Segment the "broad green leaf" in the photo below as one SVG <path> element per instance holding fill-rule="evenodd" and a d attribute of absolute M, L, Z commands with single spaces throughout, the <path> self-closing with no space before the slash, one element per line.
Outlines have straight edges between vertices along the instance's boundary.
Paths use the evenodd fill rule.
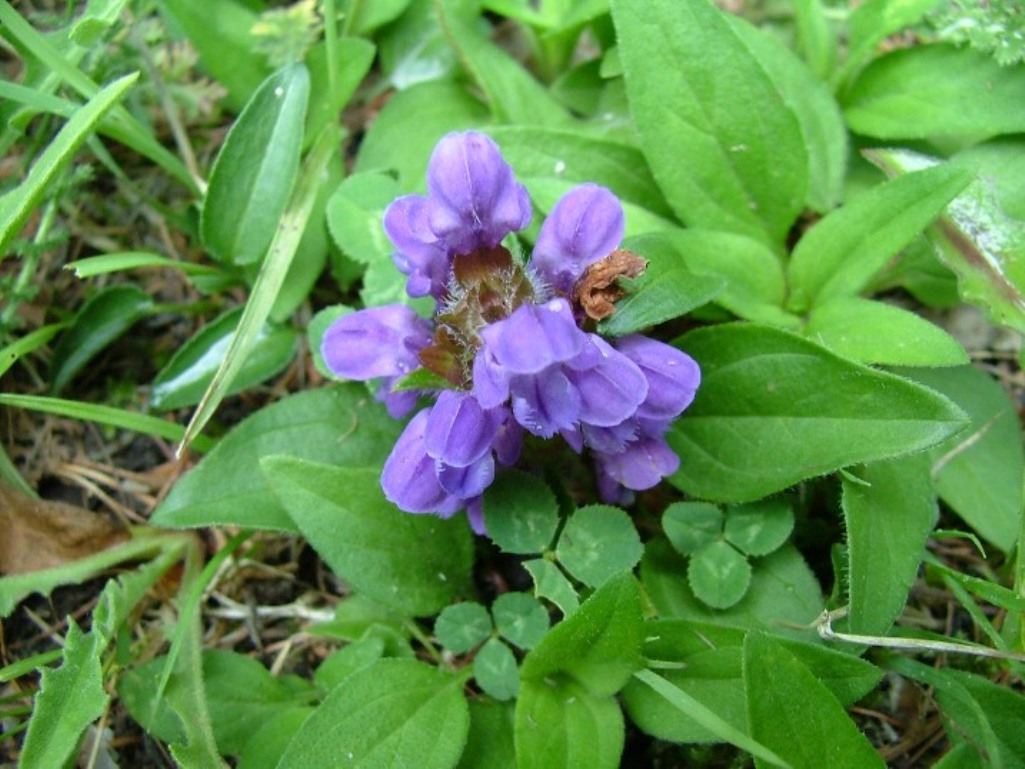
<path fill-rule="evenodd" d="M 830 213 L 804 234 L 793 251 L 788 271 L 791 293 L 788 304 L 793 312 L 802 312 L 835 298 L 857 295 L 884 265 L 924 229 L 970 181 L 970 173 L 953 165 L 944 165 L 884 183 Z"/>
<path fill-rule="evenodd" d="M 944 43 L 900 48 L 876 60 L 861 73 L 844 98 L 844 116 L 853 131 L 876 139 L 901 140 L 951 136 L 1011 134 L 1025 131 L 1025 74 L 1020 67 L 1001 67 L 988 55 Z"/>
<path fill-rule="evenodd" d="M 848 150 L 847 143 L 847 132 L 839 106 L 826 86 L 784 45 L 771 34 L 749 24 L 739 17 L 731 17 L 733 29 L 769 76 L 774 86 L 778 88 L 786 105 L 798 120 L 808 153 L 808 185 L 806 205 L 815 211 L 824 212 L 836 206 L 842 197 Z"/>
<path fill-rule="evenodd" d="M 206 325 L 179 348 L 153 381 L 150 396 L 150 407 L 162 410 L 173 410 L 198 403 L 212 380 L 226 353 L 242 313 L 242 307 L 226 313 Z M 251 350 L 231 387 L 227 392 L 233 394 L 266 380 L 282 371 L 296 355 L 297 334 L 293 329 L 264 326 L 256 336 Z"/>
<path fill-rule="evenodd" d="M 687 563 L 664 539 L 654 539 L 647 545 L 640 572 L 646 594 L 660 617 L 669 618 L 675 617 L 726 624 L 734 627 L 759 628 L 791 637 L 808 637 L 808 632 L 792 629 L 808 625 L 818 617 L 824 605 L 820 587 L 814 575 L 798 551 L 792 545 L 786 545 L 765 557 L 754 560 L 751 587 L 740 602 L 725 610 L 713 609 L 695 597 L 686 578 Z"/>
<path fill-rule="evenodd" d="M 782 499 L 776 498 L 727 508 L 724 529 L 724 536 L 728 542 L 749 556 L 764 556 L 776 550 L 787 540 L 794 528 L 794 515 L 790 506 Z"/>
<path fill-rule="evenodd" d="M 476 654 L 473 661 L 474 677 L 477 683 L 486 694 L 501 702 L 515 698 L 519 690 L 519 675 L 516 659 L 511 649 L 502 641 L 496 638 L 490 638 Z"/>
<path fill-rule="evenodd" d="M 470 717 L 470 727 L 466 745 L 458 763 L 458 769 L 517 769 L 514 742 L 514 726 L 515 712 L 513 703 L 500 703 L 488 698 L 474 698 L 469 701 Z"/>
<path fill-rule="evenodd" d="M 871 635 L 884 635 L 901 612 L 925 552 L 925 542 L 937 520 L 938 510 L 929 472 L 930 462 L 928 454 L 917 454 L 912 456 L 868 465 L 843 478 L 842 503 L 847 535 L 848 562 L 849 620 L 850 632 Z"/>
<path fill-rule="evenodd" d="M 858 297 L 836 297 L 812 309 L 804 330 L 806 336 L 842 356 L 865 364 L 936 367 L 961 365 L 968 362 L 968 356 L 961 344 L 952 336 L 920 315 L 893 305 Z"/>
<path fill-rule="evenodd" d="M 651 241 L 643 255 L 650 260 L 645 272 L 637 279 L 623 282 L 628 288 L 628 294 L 616 304 L 615 312 L 600 323 L 599 330 L 607 336 L 622 336 L 642 330 L 681 316 L 709 302 L 722 292 L 726 282 L 716 275 L 698 275 L 690 272 L 672 249 L 657 241 Z"/>
<path fill-rule="evenodd" d="M 587 767 L 591 769 L 614 769 L 619 766 L 625 738 L 623 716 L 619 705 L 613 697 L 594 693 L 572 680 L 559 677 L 550 682 L 535 680 L 523 680 L 516 710 L 515 744 L 518 769 L 562 769 L 566 767 Z"/>
<path fill-rule="evenodd" d="M 597 696 L 610 695 L 618 691 L 641 665 L 640 647 L 643 637 L 640 593 L 637 584 L 631 574 L 623 574 L 608 581 L 594 592 L 573 615 L 554 626 L 539 644 L 524 659 L 520 679 L 544 686 L 547 678 L 561 674 L 570 677 Z"/>
<path fill-rule="evenodd" d="M 520 471 L 510 470 L 500 474 L 484 494 L 484 517 L 489 536 L 499 548 L 506 552 L 524 554 L 539 553 L 547 549 L 552 542 L 559 522 L 557 501 L 550 488 L 543 481 Z"/>
<path fill-rule="evenodd" d="M 473 548 L 470 529 L 464 517 L 446 521 L 430 515 L 411 515 L 401 511 L 383 497 L 378 469 L 326 465 L 291 457 L 262 457 L 259 466 L 269 485 L 306 539 L 337 575 L 346 581 L 354 590 L 412 617 L 435 613 L 466 591 L 469 583 Z"/>
<path fill-rule="evenodd" d="M 567 618 L 579 608 L 579 598 L 576 590 L 556 564 L 549 560 L 542 558 L 536 558 L 522 562 L 524 567 L 530 573 L 535 585 L 535 595 L 541 598 L 546 598 L 557 606 Z"/>
<path fill-rule="evenodd" d="M 663 513 L 662 525 L 668 540 L 681 555 L 690 555 L 722 538 L 724 519 L 722 512 L 718 507 L 709 503 L 685 501 L 671 503 Z"/>
<path fill-rule="evenodd" d="M 696 597 L 704 603 L 716 609 L 726 609 L 738 603 L 747 591 L 751 581 L 752 569 L 745 556 L 724 540 L 706 545 L 691 556 L 688 563 L 687 576 L 691 589 Z"/>
<path fill-rule="evenodd" d="M 139 320 L 152 312 L 154 303 L 151 297 L 134 285 L 125 284 L 108 287 L 91 297 L 76 314 L 70 325 L 59 338 L 51 360 L 50 380 L 52 393 L 58 394 L 92 359 L 123 334 Z"/>
<path fill-rule="evenodd" d="M 477 128 L 488 122 L 488 110 L 462 87 L 451 81 L 442 80 L 422 83 L 408 88 L 395 94 L 378 114 L 361 143 L 354 170 L 358 172 L 395 170 L 402 189 L 406 191 L 424 190 L 425 186 L 425 172 L 431 152 L 440 138 L 450 131 Z M 416 125 L 417 131 L 409 131 L 411 125 Z"/>
<path fill-rule="evenodd" d="M 309 93 L 309 72 L 302 64 L 295 64 L 283 68 L 265 80 L 253 95 L 229 132 L 214 164 L 202 210 L 200 228 L 204 244 L 214 257 L 223 262 L 243 265 L 257 262 L 264 256 L 286 207 L 298 173 L 304 121 Z"/>
<path fill-rule="evenodd" d="M 942 263 L 958 276 L 959 290 L 965 300 L 985 309 L 995 322 L 1007 325 L 1025 333 L 1025 221 L 1007 216 L 992 182 L 986 177 L 980 176 L 952 201 L 946 212 L 930 229 L 928 234 Z M 870 159 L 892 177 L 930 167 L 937 162 L 935 158 L 908 151 L 892 150 L 873 150 Z"/>
<path fill-rule="evenodd" d="M 297 706 L 281 711 L 271 720 L 261 725 L 260 729 L 251 734 L 251 738 L 247 741 L 237 764 L 237 769 L 276 769 L 281 757 L 305 721 L 316 710 L 311 706 Z"/>
<path fill-rule="evenodd" d="M 492 620 L 484 606 L 475 602 L 464 602 L 445 607 L 437 617 L 434 627 L 434 633 L 441 645 L 455 654 L 464 654 L 472 650 L 488 638 L 492 632 Z"/>
<path fill-rule="evenodd" d="M 676 343 L 698 361 L 703 379 L 694 403 L 669 431 L 668 441 L 681 458 L 681 467 L 670 479 L 675 486 L 693 495 L 717 501 L 751 501 L 806 479 L 828 473 L 845 466 L 904 455 L 932 446 L 966 426 L 966 416 L 947 399 L 899 377 L 855 364 L 788 332 L 749 324 L 731 324 L 695 330 Z"/>
<path fill-rule="evenodd" d="M 674 619 L 646 622 L 645 657 L 665 666 L 659 675 L 741 734 L 747 733 L 746 700 L 742 676 L 742 652 L 746 631 L 713 623 Z M 711 729 L 698 718 L 693 708 L 682 712 L 648 686 L 632 680 L 622 694 L 628 714 L 647 734 L 677 742 L 702 742 L 729 739 L 726 733 Z M 883 672 L 860 658 L 816 644 L 777 637 L 778 641 L 793 654 L 846 706 L 864 696 L 878 684 Z"/>
<path fill-rule="evenodd" d="M 831 30 L 823 0 L 794 0 L 793 10 L 797 36 L 796 43 L 797 51 L 817 78 L 825 82 L 835 68 L 838 50 L 836 34 Z"/>
<path fill-rule="evenodd" d="M 785 277 L 780 259 L 773 251 L 762 243 L 747 236 L 725 232 L 675 229 L 629 239 L 624 245 L 645 257 L 681 264 L 693 274 L 725 280 L 725 286 L 712 300 L 740 318 L 780 325 L 794 325 L 797 321 L 782 311 L 786 290 Z"/>
<path fill-rule="evenodd" d="M 0 261 L 6 256 L 12 243 L 33 210 L 41 203 L 43 196 L 60 173 L 72 160 L 77 150 L 96 128 L 105 115 L 122 99 L 138 77 L 138 73 L 132 73 L 110 83 L 73 114 L 54 138 L 49 143 L 33 164 L 26 177 L 17 187 L 0 197 Z"/>
<path fill-rule="evenodd" d="M 232 430 L 190 473 L 179 479 L 154 513 L 151 521 L 156 525 L 174 527 L 193 527 L 217 525 L 234 525 L 246 528 L 265 528 L 297 532 L 296 526 L 257 469 L 260 458 L 271 455 L 281 455 L 344 466 L 381 466 L 401 431 L 401 425 L 390 418 L 361 384 L 348 384 L 295 394 L 257 411 Z"/>
<path fill-rule="evenodd" d="M 385 642 L 381 637 L 367 633 L 355 642 L 347 644 L 333 652 L 316 667 L 313 678 L 315 685 L 322 691 L 327 692 L 339 685 L 351 674 L 375 662 L 383 657 L 385 652 Z"/>
<path fill-rule="evenodd" d="M 569 116 L 552 96 L 530 73 L 502 48 L 491 41 L 490 37 L 481 33 L 479 10 L 474 0 L 439 0 L 436 4 L 439 20 L 446 35 L 458 55 L 463 66 L 482 91 L 497 122 L 555 126 L 569 123 Z"/>
<path fill-rule="evenodd" d="M 648 162 L 672 209 L 686 225 L 747 234 L 774 244 L 781 243 L 802 208 L 808 188 L 808 159 L 800 124 L 772 80 L 723 15 L 708 0 L 658 0 L 642 4 L 619 0 L 611 3 L 630 104 Z"/>
<path fill-rule="evenodd" d="M 353 674 L 343 686 L 336 687 L 303 725 L 278 764 L 280 769 L 334 769 L 340 764 L 353 767 L 421 767 L 425 769 L 447 769 L 455 765 L 464 746 L 469 726 L 469 712 L 462 692 L 463 680 L 413 660 L 383 659 Z"/>
<path fill-rule="evenodd" d="M 199 0 L 161 0 L 160 9 L 166 15 L 170 15 L 199 53 L 203 66 L 220 83 L 228 90 L 227 105 L 235 110 L 241 109 L 266 76 L 270 74 L 265 58 L 258 52 L 253 28 L 259 18 L 250 5 L 232 0 L 219 0 L 213 4 Z"/>
<path fill-rule="evenodd" d="M 561 532 L 556 550 L 556 557 L 569 573 L 590 587 L 597 587 L 615 575 L 632 569 L 640 559 L 643 551 L 639 535 L 629 516 L 623 510 L 607 505 L 591 505 L 578 509 L 569 519 Z"/>
<path fill-rule="evenodd" d="M 492 614 L 497 632 L 506 640 L 522 649 L 530 649 L 537 645 L 548 631 L 550 620 L 547 610 L 536 598 L 521 592 L 507 592 L 498 597 L 492 606 Z"/>
<path fill-rule="evenodd" d="M 886 766 L 877 752 L 849 717 L 836 697 L 789 651 L 777 640 L 763 632 L 753 631 L 747 635 L 744 646 L 744 676 L 751 736 L 780 756 L 796 769 L 819 769 L 823 766 L 863 769 Z M 756 765 L 764 765 L 763 761 L 756 760 Z"/>
<path fill-rule="evenodd" d="M 931 449 L 932 475 L 936 490 L 942 499 L 981 536 L 1005 552 L 1011 552 L 1017 539 L 1022 512 L 1025 475 L 1025 453 L 1023 449 L 1021 427 L 1015 406 L 1005 390 L 986 372 L 968 366 L 943 370 L 914 369 L 901 373 L 947 396 L 970 416 L 971 424 L 964 432 Z"/>
<path fill-rule="evenodd" d="M 666 204 L 641 151 L 635 147 L 616 140 L 571 129 L 513 125 L 488 127 L 487 131 L 500 146 L 503 156 L 520 178 L 549 176 L 577 183 L 593 182 L 608 187 L 621 199 L 638 205 L 664 218 L 672 218 L 672 213 Z"/>

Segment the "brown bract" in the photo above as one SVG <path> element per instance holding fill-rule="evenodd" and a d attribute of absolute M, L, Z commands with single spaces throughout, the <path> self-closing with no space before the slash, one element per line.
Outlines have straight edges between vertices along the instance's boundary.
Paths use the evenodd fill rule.
<path fill-rule="evenodd" d="M 617 249 L 608 256 L 590 265 L 577 282 L 574 288 L 574 299 L 591 319 L 599 321 L 613 314 L 615 310 L 614 303 L 626 295 L 626 291 L 617 282 L 619 278 L 635 278 L 642 274 L 647 266 L 647 261 L 633 252 L 623 249 Z"/>
<path fill-rule="evenodd" d="M 84 508 L 60 502 L 36 499 L 0 481 L 0 571 L 9 575 L 25 573 L 53 567 L 84 557 L 126 540 L 129 534 L 105 517 Z"/>

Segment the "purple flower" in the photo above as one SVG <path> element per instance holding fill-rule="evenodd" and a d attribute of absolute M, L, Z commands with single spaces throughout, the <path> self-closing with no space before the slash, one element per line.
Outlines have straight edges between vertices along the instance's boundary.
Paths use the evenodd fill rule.
<path fill-rule="evenodd" d="M 425 320 L 404 304 L 368 309 L 338 318 L 325 335 L 321 350 L 329 368 L 341 378 L 382 381 L 378 394 L 394 417 L 413 411 L 419 398 L 436 391 L 436 402 L 412 417 L 383 466 L 382 483 L 386 497 L 404 511 L 448 517 L 464 508 L 474 532 L 483 533 L 482 495 L 493 480 L 498 466 L 512 466 L 520 456 L 525 431 L 546 439 L 559 435 L 578 453 L 587 452 L 594 458 L 600 498 L 628 504 L 634 491 L 650 488 L 677 469 L 679 461 L 664 439 L 670 424 L 692 401 L 701 378 L 697 364 L 680 350 L 638 334 L 610 342 L 580 326 L 586 318 L 572 290 L 587 268 L 619 248 L 624 228 L 622 205 L 609 190 L 589 183 L 573 189 L 559 200 L 541 229 L 531 260 L 525 266 L 501 242 L 530 223 L 531 202 L 492 140 L 479 132 L 448 134 L 437 146 L 427 168 L 427 194 L 401 196 L 386 209 L 383 228 L 395 247 L 394 263 L 406 277 L 407 294 L 435 298 L 434 317 Z M 430 392 L 392 391 L 398 382 L 421 367 L 440 379 L 442 387 Z"/>
<path fill-rule="evenodd" d="M 624 230 L 624 214 L 618 198 L 606 188 L 593 184 L 583 184 L 567 192 L 556 204 L 542 226 L 532 255 L 531 266 L 539 274 L 558 292 L 568 295 L 587 267 L 612 253 L 621 243 Z"/>
<path fill-rule="evenodd" d="M 448 287 L 449 272 L 454 256 L 494 247 L 509 233 L 521 230 L 528 225 L 533 211 L 525 188 L 516 182 L 511 171 L 493 140 L 480 132 L 449 133 L 439 141 L 429 161 L 427 173 L 428 195 L 408 195 L 395 200 L 384 213 L 384 229 L 397 250 L 393 258 L 399 270 L 407 276 L 407 292 L 412 296 L 430 295 L 440 300 Z"/>

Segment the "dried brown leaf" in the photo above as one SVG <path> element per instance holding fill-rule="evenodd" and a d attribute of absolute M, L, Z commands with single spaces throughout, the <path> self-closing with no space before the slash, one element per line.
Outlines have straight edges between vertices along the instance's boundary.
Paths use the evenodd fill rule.
<path fill-rule="evenodd" d="M 0 571 L 9 575 L 25 573 L 53 567 L 84 557 L 126 540 L 128 533 L 101 515 L 84 508 L 65 503 L 32 498 L 0 480 Z"/>

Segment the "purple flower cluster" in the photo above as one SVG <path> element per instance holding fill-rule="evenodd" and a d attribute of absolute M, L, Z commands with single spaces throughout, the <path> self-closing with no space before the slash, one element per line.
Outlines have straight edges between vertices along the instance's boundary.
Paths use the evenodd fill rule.
<path fill-rule="evenodd" d="M 547 439 L 560 434 L 577 453 L 589 449 L 595 461 L 602 498 L 620 500 L 625 490 L 646 490 L 677 469 L 679 460 L 663 439 L 670 423 L 691 403 L 700 380 L 699 367 L 689 356 L 664 343 L 636 334 L 609 341 L 582 328 L 583 314 L 574 301 L 574 289 L 589 266 L 609 256 L 621 242 L 624 226 L 622 205 L 608 189 L 591 184 L 577 186 L 560 199 L 542 226 L 530 262 L 523 266 L 500 242 L 528 225 L 531 217 L 530 200 L 493 141 L 481 132 L 447 134 L 436 146 L 428 166 L 426 195 L 408 195 L 395 200 L 384 214 L 384 230 L 396 248 L 394 259 L 411 297 L 433 296 L 437 308 L 429 321 L 402 304 L 366 309 L 338 318 L 323 337 L 322 354 L 329 368 L 342 379 L 380 380 L 379 396 L 392 416 L 399 418 L 416 408 L 417 392 L 395 386 L 413 372 L 430 375 L 415 381 L 437 384 L 438 400 L 412 417 L 384 466 L 381 483 L 387 497 L 404 511 L 449 516 L 465 507 L 475 531 L 483 532 L 481 500 L 498 467 L 516 463 L 525 432 Z"/>

